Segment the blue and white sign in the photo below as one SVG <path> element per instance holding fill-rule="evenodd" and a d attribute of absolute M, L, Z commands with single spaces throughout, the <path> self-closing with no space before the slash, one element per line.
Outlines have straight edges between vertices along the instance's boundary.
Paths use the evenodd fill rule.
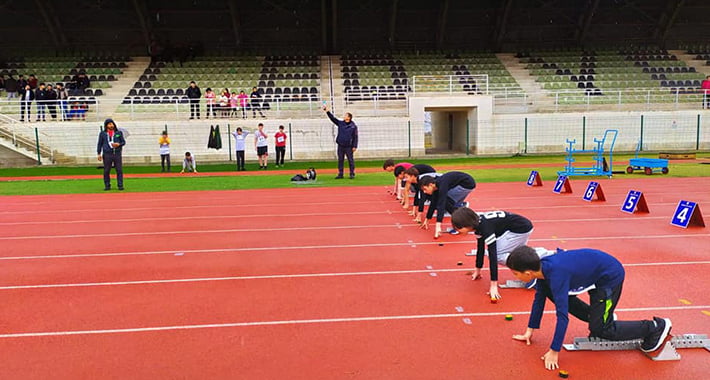
<path fill-rule="evenodd" d="M 527 181 L 527 186 L 534 186 L 537 180 L 539 175 L 538 172 L 533 170 L 534 171 L 531 171 L 530 175 Z"/>
<path fill-rule="evenodd" d="M 622 203 L 621 211 L 629 213 L 634 213 L 640 200 L 642 199 L 643 195 L 641 191 L 630 190 L 625 199 L 623 205 Z"/>
<path fill-rule="evenodd" d="M 558 194 L 560 193 L 567 182 L 567 176 L 563 175 L 560 175 L 557 180 L 553 188 L 553 193 L 557 193 Z"/>
<path fill-rule="evenodd" d="M 591 181 L 588 186 L 584 193 L 583 200 L 591 202 L 596 191 L 599 185 L 599 183 L 597 182 Z"/>
<path fill-rule="evenodd" d="M 671 221 L 671 225 L 678 226 L 678 227 L 687 228 L 693 218 L 695 211 L 696 213 L 697 205 L 695 202 L 681 200 L 676 208 Z"/>

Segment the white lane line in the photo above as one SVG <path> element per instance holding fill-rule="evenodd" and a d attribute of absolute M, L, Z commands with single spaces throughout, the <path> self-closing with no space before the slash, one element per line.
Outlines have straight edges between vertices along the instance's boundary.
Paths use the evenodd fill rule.
<path fill-rule="evenodd" d="M 297 250 L 336 249 L 361 248 L 388 247 L 403 247 L 407 246 L 411 247 L 412 243 L 408 242 L 400 243 L 349 244 L 295 246 L 227 248 L 203 249 L 188 250 L 178 249 L 180 252 L 189 253 L 215 253 L 213 254 L 236 252 L 251 252 L 274 251 Z M 173 255 L 177 250 L 164 250 L 162 251 L 144 251 L 101 253 L 71 254 L 43 255 L 17 256 L 0 257 L 0 261 L 7 260 L 64 259 L 69 258 L 102 257 L 125 256 L 162 255 L 164 254 Z M 574 237 L 541 238 L 530 239 L 529 242 L 559 242 L 560 240 L 571 241 L 619 240 L 632 238 L 643 239 L 686 239 L 696 237 L 710 237 L 710 233 L 706 234 L 641 235 L 625 236 Z M 446 242 L 446 244 L 464 244 L 469 245 L 473 243 L 469 240 L 462 240 Z M 428 246 L 438 245 L 438 242 L 414 242 L 414 244 Z"/>
<path fill-rule="evenodd" d="M 275 279 L 318 278 L 391 275 L 430 273 L 447 273 L 466 272 L 471 270 L 470 268 L 436 269 L 429 265 L 425 269 L 421 270 L 366 271 L 364 272 L 343 272 L 321 273 L 289 274 L 240 276 L 192 278 L 149 280 L 123 281 L 103 282 L 77 283 L 20 285 L 0 286 L 0 291 L 7 290 L 42 289 L 55 288 L 95 287 L 112 286 L 139 285 L 185 283 L 214 282 L 252 280 Z M 663 262 L 623 264 L 624 267 L 671 266 L 692 265 L 710 265 L 710 261 L 686 261 L 682 262 Z M 484 272 L 489 268 L 482 268 Z"/>
<path fill-rule="evenodd" d="M 230 219 L 255 218 L 272 218 L 277 217 L 281 218 L 294 217 L 329 216 L 343 216 L 343 212 L 336 212 L 332 213 L 322 212 L 317 213 L 295 213 L 291 214 L 285 213 L 274 214 L 236 215 L 194 216 L 174 217 L 127 218 L 119 219 L 108 219 L 104 218 L 60 221 L 34 221 L 12 222 L 0 222 L 0 226 L 27 225 L 38 225 L 49 224 L 53 225 L 62 224 L 70 224 L 93 223 L 101 222 L 102 223 L 111 223 L 118 222 L 122 223 L 152 221 L 185 220 L 199 220 Z M 353 212 L 347 212 L 347 215 L 367 215 L 392 214 L 388 211 L 375 211 Z"/>
<path fill-rule="evenodd" d="M 291 207 L 295 204 L 291 202 L 283 203 L 257 203 L 253 204 L 247 203 L 246 204 L 235 202 L 233 203 L 228 203 L 205 205 L 183 206 L 170 206 L 170 210 L 181 209 L 186 209 L 215 208 L 226 209 L 235 208 L 240 210 L 247 207 Z M 12 211 L 2 211 L 4 215 L 15 214 L 40 214 L 78 212 L 95 212 L 100 213 L 104 211 L 105 207 L 100 208 L 80 209 L 50 210 L 34 210 Z M 373 204 L 373 200 L 365 201 L 348 201 L 326 202 L 307 202 L 297 203 L 300 208 L 312 206 L 333 205 Z M 122 208 L 120 212 L 135 211 L 143 211 L 166 210 L 165 206 L 161 207 L 146 207 Z"/>
<path fill-rule="evenodd" d="M 0 240 L 21 240 L 44 239 L 99 238 L 104 237 L 144 236 L 171 235 L 208 234 L 242 232 L 263 232 L 286 231 L 332 230 L 353 229 L 365 229 L 374 228 L 378 229 L 385 228 L 397 228 L 396 224 L 382 224 L 380 225 L 320 226 L 299 227 L 259 228 L 230 229 L 208 230 L 198 230 L 135 232 L 103 233 L 89 234 L 59 235 L 38 235 L 20 236 L 0 237 Z M 414 227 L 417 225 L 409 225 L 406 227 Z"/>
<path fill-rule="evenodd" d="M 162 326 L 131 328 L 85 330 L 76 330 L 45 332 L 28 332 L 0 334 L 0 339 L 83 335 L 112 334 L 150 332 L 184 330 L 266 326 L 313 324 L 323 324 L 357 322 L 365 322 L 434 319 L 440 319 L 468 317 L 483 317 L 502 316 L 507 314 L 520 315 L 527 315 L 530 311 L 507 311 L 503 312 L 483 312 L 467 313 L 429 314 L 359 317 L 283 320 L 223 323 L 207 324 Z M 710 305 L 696 305 L 698 306 L 648 307 L 615 309 L 619 312 L 662 311 L 681 310 L 693 310 L 710 308 Z M 553 310 L 543 312 L 547 314 L 554 314 Z"/>

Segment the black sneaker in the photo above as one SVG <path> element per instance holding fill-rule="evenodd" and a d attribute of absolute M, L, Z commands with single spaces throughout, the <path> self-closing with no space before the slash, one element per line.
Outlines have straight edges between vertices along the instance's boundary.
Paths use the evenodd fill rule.
<path fill-rule="evenodd" d="M 112 189 L 110 187 L 106 187 L 105 186 L 104 191 L 109 191 Z"/>
<path fill-rule="evenodd" d="M 349 177 L 349 179 L 354 179 L 355 177 L 354 173 L 353 175 L 352 173 Z"/>
<path fill-rule="evenodd" d="M 653 321 L 655 326 L 653 330 L 649 335 L 645 337 L 641 346 L 641 350 L 647 353 L 652 352 L 658 350 L 665 341 L 669 334 L 672 326 L 671 320 L 667 318 L 663 318 L 654 317 Z"/>
<path fill-rule="evenodd" d="M 123 191 L 124 189 L 124 187 L 118 187 L 119 192 L 120 191 Z"/>
<path fill-rule="evenodd" d="M 334 178 L 336 179 L 341 179 L 345 178 L 341 175 L 339 175 Z"/>

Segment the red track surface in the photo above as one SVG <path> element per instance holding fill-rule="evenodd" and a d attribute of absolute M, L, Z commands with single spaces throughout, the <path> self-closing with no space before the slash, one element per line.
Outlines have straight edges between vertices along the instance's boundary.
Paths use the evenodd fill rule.
<path fill-rule="evenodd" d="M 557 378 L 557 373 L 545 370 L 539 357 L 547 350 L 554 328 L 554 316 L 546 315 L 531 347 L 512 340 L 510 335 L 524 331 L 533 292 L 522 290 L 502 290 L 503 299 L 495 306 L 486 301 L 487 280 L 473 282 L 465 273 L 473 261 L 462 254 L 475 246 L 468 237 L 446 236 L 435 242 L 430 231 L 421 231 L 381 187 L 175 193 L 141 193 L 3 197 L 0 212 L 0 295 L 3 301 L 0 329 L 1 379 L 191 378 L 296 379 L 441 379 Z M 480 184 L 469 199 L 476 210 L 504 209 L 525 214 L 536 224 L 531 245 L 562 248 L 595 247 L 611 252 L 626 264 L 627 278 L 618 313 L 621 320 L 666 316 L 673 320 L 675 333 L 710 333 L 709 229 L 703 228 L 682 229 L 668 225 L 678 199 L 696 200 L 705 209 L 710 202 L 710 179 L 645 178 L 632 180 L 600 180 L 608 201 L 588 203 L 580 199 L 587 181 L 572 181 L 575 194 L 552 195 L 550 186 L 529 189 L 522 183 Z M 710 353 L 701 349 L 683 349 L 681 362 L 654 362 L 635 351 L 561 352 L 561 365 L 575 379 L 701 379 L 710 372 Z M 625 194 L 631 188 L 643 191 L 652 213 L 628 215 L 619 210 Z M 586 325 L 572 318 L 567 337 L 586 336 Z M 506 313 L 516 314 L 513 323 L 503 320 Z M 504 269 L 501 280 L 513 278 Z"/>

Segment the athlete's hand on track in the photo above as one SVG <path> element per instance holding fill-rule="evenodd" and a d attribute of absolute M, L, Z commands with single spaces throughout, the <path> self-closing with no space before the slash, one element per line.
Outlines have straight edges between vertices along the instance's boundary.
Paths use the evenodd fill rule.
<path fill-rule="evenodd" d="M 533 329 L 529 328 L 528 327 L 526 331 L 524 334 L 518 335 L 513 335 L 514 340 L 526 342 L 527 346 L 531 344 L 531 340 L 533 333 Z"/>
<path fill-rule="evenodd" d="M 428 225 L 428 219 L 426 219 L 422 221 L 420 225 L 420 228 L 427 230 L 428 230 L 429 226 Z"/>

